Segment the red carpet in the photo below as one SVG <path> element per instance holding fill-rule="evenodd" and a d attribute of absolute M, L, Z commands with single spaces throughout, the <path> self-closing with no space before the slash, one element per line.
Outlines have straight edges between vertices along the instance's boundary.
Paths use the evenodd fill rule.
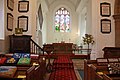
<path fill-rule="evenodd" d="M 75 75 L 73 63 L 71 59 L 70 60 L 70 56 L 64 55 L 65 56 L 60 56 L 56 59 L 54 60 L 53 65 L 53 70 L 50 75 L 49 80 L 77 80 L 76 73 Z"/>

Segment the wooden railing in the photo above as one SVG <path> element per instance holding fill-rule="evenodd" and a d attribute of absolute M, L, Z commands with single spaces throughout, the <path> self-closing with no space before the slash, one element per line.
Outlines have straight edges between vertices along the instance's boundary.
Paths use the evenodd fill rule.
<path fill-rule="evenodd" d="M 43 48 L 40 47 L 36 42 L 31 39 L 30 42 L 30 47 L 31 45 L 30 49 L 31 47 L 31 53 L 34 54 L 43 54 Z"/>

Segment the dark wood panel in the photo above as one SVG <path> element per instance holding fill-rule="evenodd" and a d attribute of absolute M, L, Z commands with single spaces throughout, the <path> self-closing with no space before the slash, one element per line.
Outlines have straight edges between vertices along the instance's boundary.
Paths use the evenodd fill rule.
<path fill-rule="evenodd" d="M 19 52 L 30 53 L 30 44 L 31 36 L 27 35 L 18 36 L 12 35 L 8 36 L 10 37 L 10 48 L 9 52 L 12 53 Z"/>
<path fill-rule="evenodd" d="M 72 47 L 73 43 L 53 43 L 53 49 L 54 47 L 53 53 L 72 53 Z"/>
<path fill-rule="evenodd" d="M 111 58 L 116 57 L 120 57 L 120 47 L 105 47 L 103 48 L 104 54 L 104 58 Z"/>

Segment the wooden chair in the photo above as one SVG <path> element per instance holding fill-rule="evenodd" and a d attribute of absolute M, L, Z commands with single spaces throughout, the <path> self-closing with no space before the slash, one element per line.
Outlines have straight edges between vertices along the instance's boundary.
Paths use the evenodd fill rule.
<path fill-rule="evenodd" d="M 35 77 L 34 74 L 35 66 L 33 66 L 29 68 L 26 72 L 26 80 L 35 80 L 36 75 Z"/>

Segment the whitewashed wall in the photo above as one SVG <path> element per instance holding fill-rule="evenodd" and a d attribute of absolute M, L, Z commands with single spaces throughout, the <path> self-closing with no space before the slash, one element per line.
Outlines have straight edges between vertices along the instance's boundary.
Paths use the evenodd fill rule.
<path fill-rule="evenodd" d="M 82 25 L 81 12 L 85 7 L 87 12 L 86 17 L 87 15 L 86 24 L 87 22 L 85 32 L 88 33 L 92 34 L 94 36 L 95 42 L 94 46 L 92 48 L 92 53 L 95 53 L 92 59 L 97 57 L 101 57 L 103 56 L 103 52 L 102 50 L 104 46 L 114 46 L 115 44 L 115 31 L 114 20 L 112 16 L 114 13 L 114 0 L 80 0 L 87 3 L 80 5 L 79 5 L 76 12 L 75 6 L 70 2 L 63 0 L 56 0 L 52 5 L 47 7 L 47 4 L 45 4 L 44 0 L 42 0 L 42 5 L 44 8 L 43 7 L 44 18 L 43 27 L 44 27 L 42 31 L 43 31 L 42 35 L 44 36 L 43 39 L 43 43 L 50 43 L 57 42 L 61 42 L 62 39 L 66 42 L 80 43 L 81 35 L 80 36 L 82 29 L 81 23 Z M 8 11 L 7 4 L 7 0 L 0 0 L 0 1 L 4 1 L 4 14 L 4 18 L 2 16 L 2 19 L 4 19 L 4 26 L 0 30 L 3 29 L 2 34 L 1 34 L 0 35 L 3 40 L 4 37 L 4 41 L 2 42 L 2 46 L 3 45 L 1 49 L 5 50 L 4 51 L 8 50 L 9 44 L 8 34 L 9 35 L 10 35 L 15 32 L 14 31 L 15 27 L 17 27 L 17 17 L 21 15 L 24 15 L 29 16 L 28 31 L 29 32 L 25 32 L 22 34 L 32 35 L 34 40 L 36 39 L 36 24 L 37 6 L 37 0 L 29 0 L 30 5 L 29 6 L 29 12 L 25 13 L 19 13 L 18 10 L 18 1 L 20 0 L 14 0 L 15 2 L 15 6 L 13 12 L 9 10 Z M 54 14 L 56 9 L 57 11 L 57 9 L 62 6 L 68 9 L 70 13 L 71 17 L 71 32 L 69 33 L 58 33 L 54 32 Z M 100 3 L 105 1 L 111 3 L 111 16 L 108 18 L 111 19 L 111 33 L 109 34 L 102 34 L 100 30 L 100 21 L 103 17 L 100 16 Z M 11 12 L 14 16 L 14 25 L 13 32 L 7 30 L 6 23 L 7 18 L 6 16 L 7 12 Z M 0 22 L 0 27 L 2 26 Z M 45 9 L 49 8 L 48 9 L 48 10 Z M 0 5 L 1 6 L 3 6 L 3 5 Z M 1 12 L 1 8 L 0 10 Z M 70 38 L 70 42 L 69 40 Z M 56 39 L 58 40 L 55 40 Z M 1 33 L 1 31 L 0 32 Z"/>
<path fill-rule="evenodd" d="M 83 1 L 85 0 L 82 0 L 83 3 L 86 1 L 86 3 L 81 5 L 83 6 L 81 7 L 80 5 L 77 10 L 79 13 L 79 18 L 81 18 L 81 13 L 78 11 L 82 11 L 82 9 L 84 9 L 85 6 L 87 9 L 87 20 L 86 25 L 87 23 L 86 28 L 86 33 L 92 34 L 94 38 L 95 42 L 96 43 L 92 46 L 92 50 L 91 59 L 94 59 L 98 57 L 103 57 L 103 53 L 102 49 L 106 46 L 115 46 L 115 31 L 114 20 L 112 16 L 114 13 L 114 0 L 87 0 Z M 111 4 L 111 16 L 109 17 L 102 17 L 100 14 L 100 3 L 102 2 L 107 2 Z M 101 25 L 100 20 L 104 18 L 106 18 L 111 20 L 111 33 L 109 34 L 105 34 L 101 33 Z M 80 21 L 79 23 L 79 24 L 83 24 L 81 23 L 80 22 L 83 22 L 81 21 Z M 81 27 L 81 25 L 78 26 Z M 80 36 L 82 36 L 81 34 Z"/>
<path fill-rule="evenodd" d="M 0 26 L 1 30 L 0 28 L 0 39 L 1 39 L 3 40 L 0 40 L 1 46 L 0 48 L 2 49 L 0 51 L 4 52 L 8 52 L 9 50 L 9 35 L 13 35 L 11 34 L 15 33 L 15 29 L 17 26 L 18 15 L 19 16 L 20 16 L 24 15 L 29 17 L 28 24 L 28 31 L 23 33 L 25 35 L 32 35 L 32 37 L 35 41 L 36 33 L 36 14 L 37 10 L 36 12 L 37 7 L 36 9 L 37 4 L 37 0 L 29 0 L 29 11 L 25 13 L 22 13 L 18 12 L 18 1 L 21 1 L 19 0 L 14 0 L 14 8 L 12 12 L 9 8 L 8 10 L 7 4 L 7 0 L 0 0 L 0 5 L 1 3 L 0 8 L 0 16 L 1 14 Z M 12 31 L 7 30 L 7 13 L 11 13 L 12 14 L 14 18 L 13 29 Z"/>
<path fill-rule="evenodd" d="M 71 42 L 76 43 L 76 39 L 78 36 L 77 32 L 78 34 L 78 16 L 76 12 L 75 7 L 72 3 L 67 1 L 68 0 L 57 0 L 53 3 L 51 3 L 53 4 L 49 6 L 47 16 L 47 43 L 61 42 L 62 40 L 66 42 Z M 55 11 L 61 7 L 65 7 L 70 13 L 71 19 L 70 24 L 71 32 L 67 33 L 65 33 L 55 32 L 54 21 L 54 19 Z"/>

